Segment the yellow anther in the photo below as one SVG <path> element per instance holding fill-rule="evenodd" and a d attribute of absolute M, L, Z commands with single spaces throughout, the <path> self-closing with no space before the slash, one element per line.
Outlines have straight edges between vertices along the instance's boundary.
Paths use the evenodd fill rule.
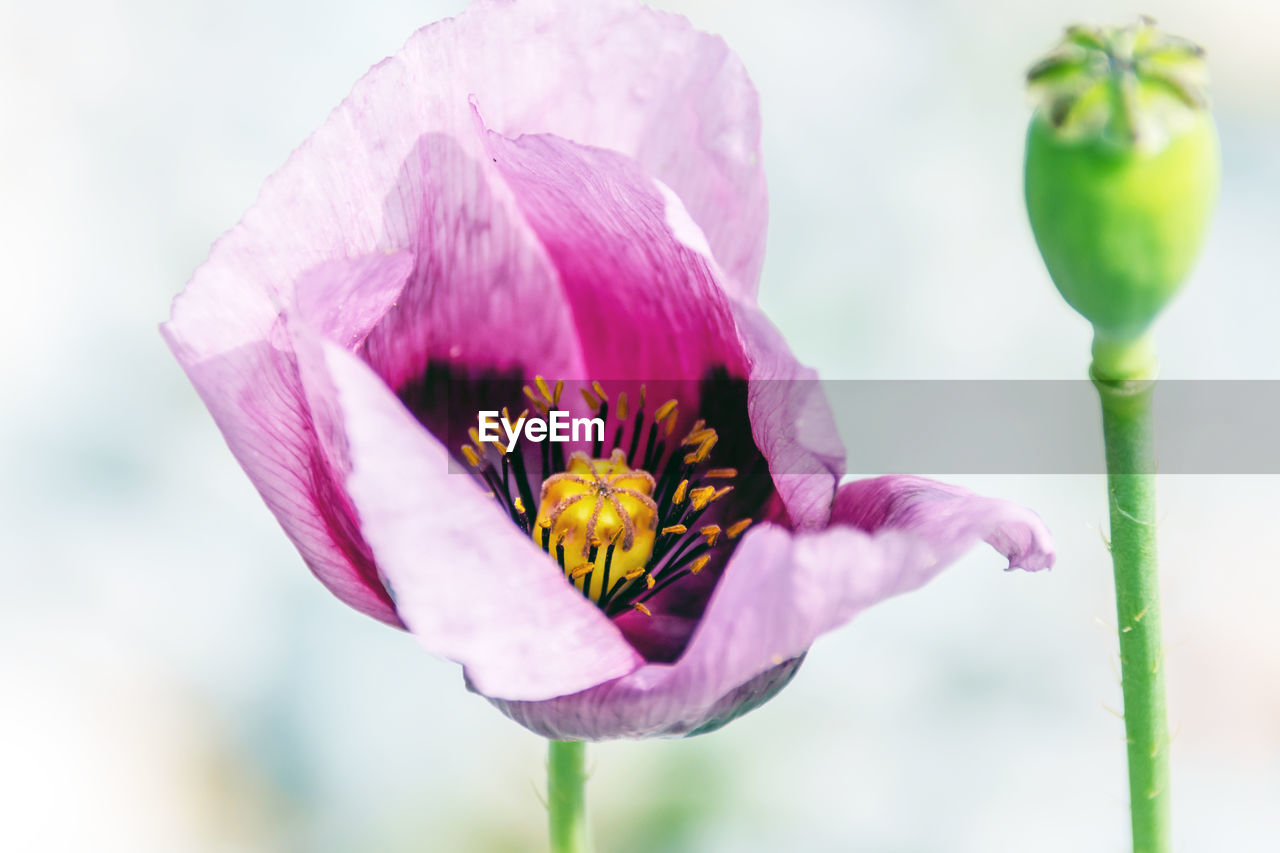
<path fill-rule="evenodd" d="M 706 471 L 703 476 L 709 479 L 728 479 L 736 477 L 738 474 L 737 470 L 733 468 L 717 468 Z"/>
<path fill-rule="evenodd" d="M 473 467 L 479 467 L 480 463 L 479 457 L 475 449 L 469 445 L 461 445 L 461 452 L 469 464 Z"/>
<path fill-rule="evenodd" d="M 735 539 L 745 531 L 753 522 L 751 518 L 746 518 L 732 524 L 726 530 L 726 536 L 730 539 Z"/>
<path fill-rule="evenodd" d="M 603 401 L 609 401 L 609 396 L 604 390 L 601 384 L 597 381 L 592 381 L 592 388 L 597 396 Z"/>
<path fill-rule="evenodd" d="M 619 394 L 617 406 L 617 415 L 619 419 L 626 419 L 628 414 L 627 403 L 627 396 L 625 392 Z"/>
<path fill-rule="evenodd" d="M 667 416 L 664 434 L 668 437 L 672 435 L 674 431 L 678 418 L 678 412 L 674 410 Z"/>
<path fill-rule="evenodd" d="M 714 499 L 716 491 L 712 486 L 690 489 L 689 496 L 691 505 L 694 510 L 702 510 Z"/>
<path fill-rule="evenodd" d="M 610 587 L 619 576 L 632 580 L 643 574 L 653 551 L 656 532 L 658 509 L 652 497 L 656 484 L 652 476 L 645 471 L 628 467 L 624 452 L 617 452 L 608 459 L 593 459 L 578 451 L 571 456 L 565 471 L 547 478 L 542 485 L 537 516 L 539 528 L 533 531 L 532 538 L 541 546 L 543 529 L 550 528 L 556 540 L 565 542 L 564 570 L 568 577 L 593 600 L 598 601 L 606 592 L 603 568 L 607 559 L 610 565 Z M 613 549 L 600 548 L 602 542 L 613 542 Z M 589 587 L 584 588 L 587 574 L 591 574 Z"/>
<path fill-rule="evenodd" d="M 650 609 L 642 603 L 637 602 L 633 604 L 633 609 L 647 616 L 652 616 Z"/>
<path fill-rule="evenodd" d="M 664 527 L 660 532 L 665 535 L 672 535 L 670 534 L 680 535 L 686 533 L 688 529 L 686 525 L 680 524 Z"/>
<path fill-rule="evenodd" d="M 468 434 L 473 443 L 476 447 L 483 448 L 484 443 L 480 439 L 479 433 L 476 427 L 472 427 L 468 429 Z"/>
<path fill-rule="evenodd" d="M 699 535 L 706 537 L 708 546 L 714 545 L 721 532 L 720 526 L 712 524 L 701 528 L 698 532 Z"/>
<path fill-rule="evenodd" d="M 593 412 L 598 411 L 601 401 L 592 394 L 590 390 L 582 388 L 580 392 L 588 407 Z"/>
<path fill-rule="evenodd" d="M 662 404 L 655 413 L 653 421 L 658 422 L 662 421 L 678 407 L 678 400 L 673 398 Z"/>
<path fill-rule="evenodd" d="M 729 492 L 733 490 L 734 486 L 726 486 L 716 490 L 711 499 L 713 501 L 718 500 Z"/>
<path fill-rule="evenodd" d="M 535 408 L 540 411 L 546 411 L 546 405 L 538 396 L 530 386 L 525 385 L 522 390 L 525 395 L 533 404 Z"/>
<path fill-rule="evenodd" d="M 646 391 L 646 386 L 642 383 L 640 387 L 639 398 L 639 409 L 642 411 L 645 405 Z"/>
<path fill-rule="evenodd" d="M 544 377 L 540 376 L 535 376 L 535 383 L 545 402 L 549 406 L 555 405 L 555 401 L 550 388 Z"/>
<path fill-rule="evenodd" d="M 522 501 L 520 497 L 516 497 L 514 501 L 514 507 L 518 515 L 526 515 L 526 510 Z"/>
<path fill-rule="evenodd" d="M 682 441 L 682 446 L 696 445 L 701 443 L 708 438 L 716 435 L 716 430 L 708 428 L 701 428 L 690 431 Z"/>
<path fill-rule="evenodd" d="M 688 487 L 688 479 L 681 481 L 673 494 L 672 500 L 673 505 L 680 505 L 684 501 Z"/>
<path fill-rule="evenodd" d="M 703 461 L 708 457 L 718 440 L 717 435 L 713 429 L 710 433 L 699 445 L 697 449 L 686 455 L 684 460 L 686 464 L 695 464 Z"/>
<path fill-rule="evenodd" d="M 651 589 L 656 585 L 656 580 L 652 574 L 646 574 L 645 579 L 647 588 Z"/>
<path fill-rule="evenodd" d="M 691 563 L 689 567 L 690 574 L 696 575 L 700 573 L 705 567 L 710 559 L 710 555 L 706 554 L 698 558 Z"/>

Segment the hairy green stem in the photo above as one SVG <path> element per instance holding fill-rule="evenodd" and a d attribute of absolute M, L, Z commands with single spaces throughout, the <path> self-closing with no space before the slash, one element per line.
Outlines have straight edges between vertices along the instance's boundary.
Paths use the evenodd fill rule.
<path fill-rule="evenodd" d="M 1100 396 L 1106 456 L 1110 519 L 1110 545 L 1115 580 L 1123 698 L 1128 760 L 1133 846 L 1135 853 L 1168 853 L 1170 846 L 1169 740 L 1166 717 L 1156 539 L 1154 456 L 1152 440 L 1151 403 L 1154 386 L 1154 364 L 1137 376 L 1116 368 L 1122 360 L 1098 360 L 1096 348 L 1093 377 Z"/>
<path fill-rule="evenodd" d="M 549 744 L 547 805 L 549 814 L 550 845 L 552 853 L 590 853 L 591 849 L 585 814 L 585 744 L 581 742 L 559 741 L 551 740 Z"/>

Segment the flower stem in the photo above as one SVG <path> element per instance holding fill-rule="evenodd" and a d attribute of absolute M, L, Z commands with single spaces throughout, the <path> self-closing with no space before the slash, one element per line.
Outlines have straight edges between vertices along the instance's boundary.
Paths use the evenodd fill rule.
<path fill-rule="evenodd" d="M 585 815 L 585 773 L 584 769 L 585 743 L 550 740 L 548 755 L 548 797 L 550 844 L 552 853 L 590 853 L 591 848 Z"/>
<path fill-rule="evenodd" d="M 1151 404 L 1154 387 L 1154 360 L 1139 372 L 1116 369 L 1123 363 L 1134 364 L 1133 358 L 1099 359 L 1096 347 L 1092 375 L 1100 396 L 1106 456 L 1110 519 L 1110 543 L 1115 581 L 1125 726 L 1127 743 L 1133 849 L 1137 853 L 1168 853 L 1170 846 L 1169 736 L 1167 731 L 1156 543 L 1154 455 L 1152 439 Z"/>

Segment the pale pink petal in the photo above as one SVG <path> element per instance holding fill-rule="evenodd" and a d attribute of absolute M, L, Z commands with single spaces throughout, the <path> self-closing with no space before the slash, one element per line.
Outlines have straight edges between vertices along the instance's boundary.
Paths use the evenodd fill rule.
<path fill-rule="evenodd" d="M 764 253 L 767 204 L 762 158 L 758 96 L 742 64 L 721 38 L 696 31 L 684 17 L 654 10 L 632 0 L 522 0 L 518 3 L 476 2 L 448 28 L 426 28 L 405 45 L 405 59 L 449 67 L 454 84 L 474 93 L 489 126 L 509 138 L 524 133 L 550 133 L 584 144 L 615 150 L 635 160 L 647 172 L 674 190 L 704 233 L 720 266 L 727 272 L 726 286 L 737 295 L 754 297 Z"/>
<path fill-rule="evenodd" d="M 315 427 L 285 319 L 275 317 L 259 339 L 219 342 L 207 336 L 216 319 L 204 313 L 206 309 L 226 318 L 251 318 L 261 306 L 262 296 L 231 288 L 223 299 L 188 303 L 161 331 L 213 416 L 230 448 L 316 576 L 340 598 L 357 609 L 391 624 L 400 623 L 378 578 L 371 555 L 355 527 L 353 516 Z M 402 254 L 380 254 L 369 257 L 330 262 L 302 279 L 297 286 L 303 290 L 348 295 L 344 301 L 358 309 L 345 316 L 319 315 L 320 324 L 353 347 L 363 338 L 380 307 L 393 297 L 410 269 L 411 259 Z"/>
<path fill-rule="evenodd" d="M 360 518 L 361 528 L 404 622 L 429 651 L 462 664 L 469 682 L 485 692 L 533 700 L 574 692 L 630 672 L 644 662 L 601 611 L 572 587 L 547 555 L 520 531 L 467 473 L 451 469 L 448 451 L 413 418 L 368 366 L 338 346 L 324 344 L 325 360 L 345 427 L 352 469 L 346 485 Z"/>
<path fill-rule="evenodd" d="M 757 445 L 768 461 L 774 484 L 784 501 L 793 525 L 801 529 L 821 528 L 827 525 L 835 486 L 844 471 L 845 450 L 816 372 L 798 363 L 779 331 L 753 303 L 735 302 L 734 315 L 750 362 L 749 409 L 752 431 Z"/>
<path fill-rule="evenodd" d="M 949 555 L 965 550 L 973 541 L 984 541 L 1009 558 L 1009 567 L 1034 571 L 1049 568 L 1056 558 L 1050 534 L 1037 514 L 1013 502 L 977 495 L 963 488 L 916 476 L 891 475 L 849 482 L 839 488 L 832 511 L 832 523 L 852 525 L 866 531 L 897 530 L 927 539 L 940 554 Z"/>
<path fill-rule="evenodd" d="M 869 525 L 869 531 L 841 523 L 842 511 L 886 504 L 878 498 L 894 490 L 862 487 L 849 492 L 826 531 L 793 534 L 770 524 L 749 532 L 731 560 L 684 655 L 672 665 L 650 664 L 627 676 L 574 695 L 538 703 L 492 699 L 500 709 L 529 728 L 548 737 L 594 739 L 690 734 L 712 730 L 750 707 L 760 704 L 784 685 L 814 640 L 879 601 L 920 587 L 977 542 L 987 538 L 1016 566 L 1046 568 L 1053 560 L 1052 545 L 1038 516 L 1005 502 L 982 498 L 952 487 L 914 479 L 909 494 L 887 513 L 854 516 Z"/>

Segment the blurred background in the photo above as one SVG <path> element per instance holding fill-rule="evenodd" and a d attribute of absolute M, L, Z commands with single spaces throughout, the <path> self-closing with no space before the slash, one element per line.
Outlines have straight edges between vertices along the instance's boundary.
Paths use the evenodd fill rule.
<path fill-rule="evenodd" d="M 414 28 L 463 8 L 461 0 L 22 3 L 0 0 L 0 704 L 0 848 L 18 851 L 541 851 L 543 744 L 463 689 L 458 669 L 336 602 L 309 575 L 240 470 L 156 331 L 171 298 L 273 172 L 374 62 L 395 51 Z M 771 198 L 770 242 L 761 299 L 802 359 L 837 378 L 1078 378 L 1087 369 L 1089 328 L 1057 299 L 1037 256 L 1022 209 L 1023 70 L 1074 20 L 1124 21 L 1142 11 L 1208 47 L 1226 170 L 1220 212 L 1200 269 L 1158 328 L 1166 377 L 1280 379 L 1280 243 L 1280 5 L 1268 0 L 1110 2 L 673 0 L 661 4 L 728 38 L 761 89 Z M 1059 566 L 1044 575 L 1004 574 L 994 552 L 979 550 L 921 592 L 880 605 L 818 643 L 793 685 L 761 710 L 706 738 L 593 747 L 592 814 L 602 851 L 1123 851 L 1127 842 L 1125 782 L 1103 485 L 1099 477 L 959 477 L 964 485 L 1036 507 L 1059 539 Z M 1160 488 L 1178 850 L 1273 850 L 1280 826 L 1280 478 L 1162 477 Z"/>

